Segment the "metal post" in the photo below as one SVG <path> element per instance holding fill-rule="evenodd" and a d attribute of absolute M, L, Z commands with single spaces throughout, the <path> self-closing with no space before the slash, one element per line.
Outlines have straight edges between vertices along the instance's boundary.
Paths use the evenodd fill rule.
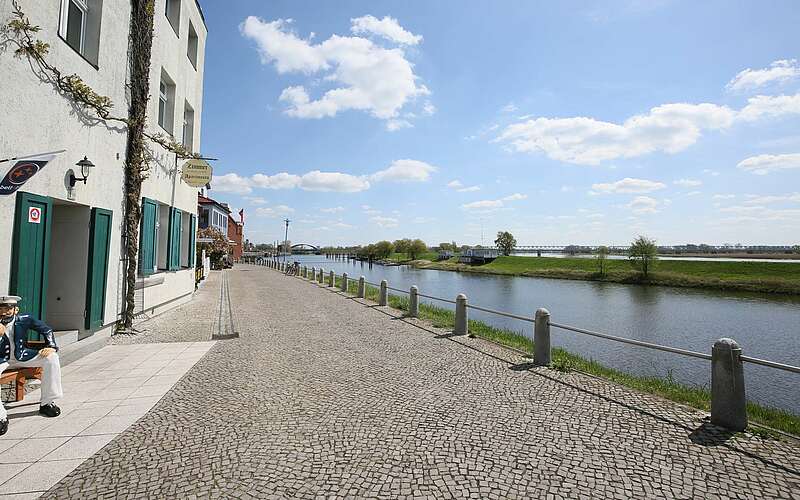
<path fill-rule="evenodd" d="M 342 275 L 341 290 L 343 292 L 347 292 L 348 288 L 348 276 L 346 272 L 345 271 Z"/>
<path fill-rule="evenodd" d="M 329 273 L 329 287 L 334 287 L 335 281 L 335 274 L 333 270 L 332 269 Z"/>
<path fill-rule="evenodd" d="M 418 287 L 414 285 L 410 287 L 409 310 L 409 316 L 416 318 L 419 316 L 419 310 Z"/>
<path fill-rule="evenodd" d="M 365 278 L 366 277 L 362 276 L 359 278 L 358 287 L 358 295 L 357 293 L 358 298 L 365 298 Z"/>
<path fill-rule="evenodd" d="M 534 366 L 550 366 L 551 360 L 550 319 L 550 314 L 547 309 L 541 308 L 535 312 L 534 339 Z"/>
<path fill-rule="evenodd" d="M 324 282 L 324 268 L 320 268 L 319 276 L 318 280 L 319 284 L 323 284 Z"/>
<path fill-rule="evenodd" d="M 455 324 L 454 333 L 457 335 L 468 335 L 468 322 L 467 299 L 466 295 L 462 293 L 456 297 Z"/>
<path fill-rule="evenodd" d="M 712 373 L 711 420 L 713 424 L 725 427 L 734 431 L 743 431 L 747 426 L 748 420 L 747 416 L 743 364 L 741 358 L 742 350 L 735 340 L 723 337 L 715 342 L 712 349 Z"/>
<path fill-rule="evenodd" d="M 388 306 L 388 283 L 385 279 L 380 282 L 379 306 Z"/>

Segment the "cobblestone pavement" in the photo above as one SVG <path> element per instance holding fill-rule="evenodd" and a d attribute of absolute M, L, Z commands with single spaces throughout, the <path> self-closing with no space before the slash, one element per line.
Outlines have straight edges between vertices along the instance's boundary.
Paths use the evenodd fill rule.
<path fill-rule="evenodd" d="M 447 336 L 416 321 L 402 320 L 393 312 L 263 268 L 241 266 L 228 272 L 240 338 L 217 343 L 155 408 L 48 492 L 48 498 L 143 497 L 311 498 L 324 497 L 622 498 L 639 497 L 718 498 L 800 498 L 800 446 L 742 434 L 731 436 L 703 421 L 704 414 L 583 375 L 530 367 L 525 360 L 482 340 Z M 197 302 L 160 318 L 167 326 L 175 316 L 190 330 L 209 308 Z M 174 336 L 184 338 L 176 324 Z"/>

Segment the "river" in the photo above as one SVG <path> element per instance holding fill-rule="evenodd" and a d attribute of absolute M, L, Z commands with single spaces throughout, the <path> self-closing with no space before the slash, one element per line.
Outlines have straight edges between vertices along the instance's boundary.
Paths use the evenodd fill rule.
<path fill-rule="evenodd" d="M 552 321 L 629 338 L 708 353 L 715 340 L 724 337 L 734 338 L 742 347 L 745 355 L 796 365 L 800 357 L 800 298 L 759 294 L 523 277 L 504 276 L 417 269 L 406 266 L 385 266 L 328 259 L 323 256 L 305 255 L 289 257 L 308 266 L 320 267 L 357 278 L 362 275 L 373 284 L 385 278 L 391 287 L 406 290 L 417 284 L 421 293 L 453 300 L 460 293 L 465 293 L 472 304 L 531 317 L 538 307 L 550 310 Z M 681 383 L 710 387 L 710 362 L 601 339 L 553 328 L 552 344 L 614 368 L 638 375 L 672 376 Z M 800 375 L 745 363 L 746 392 L 749 400 L 800 414 Z M 470 318 L 481 320 L 494 326 L 511 329 L 532 336 L 532 324 L 470 309 Z M 441 302 L 433 302 L 437 306 L 453 307 Z"/>

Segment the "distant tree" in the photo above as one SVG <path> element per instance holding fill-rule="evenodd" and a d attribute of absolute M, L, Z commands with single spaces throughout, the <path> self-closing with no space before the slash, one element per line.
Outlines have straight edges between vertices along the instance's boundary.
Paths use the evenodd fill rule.
<path fill-rule="evenodd" d="M 502 254 L 507 256 L 510 255 L 516 246 L 517 242 L 511 233 L 507 231 L 499 231 L 497 234 L 497 239 L 495 240 L 495 244 Z"/>
<path fill-rule="evenodd" d="M 449 251 L 453 250 L 450 243 L 444 242 L 438 245 L 439 250 L 442 251 Z"/>
<path fill-rule="evenodd" d="M 375 248 L 376 256 L 381 259 L 385 259 L 389 257 L 394 251 L 394 246 L 391 242 L 383 240 L 375 244 Z"/>
<path fill-rule="evenodd" d="M 575 245 L 569 245 L 564 248 L 564 252 L 568 255 L 573 256 L 578 254 L 579 252 L 579 247 Z"/>
<path fill-rule="evenodd" d="M 428 248 L 425 242 L 419 239 L 414 239 L 416 240 L 411 241 L 406 251 L 406 252 L 410 260 L 416 260 L 418 256 L 426 252 Z"/>
<path fill-rule="evenodd" d="M 794 253 L 800 254 L 800 245 L 794 245 L 792 249 Z"/>
<path fill-rule="evenodd" d="M 452 241 L 451 244 L 451 249 L 455 252 L 457 252 L 459 250 L 459 246 L 457 245 L 456 241 Z"/>
<path fill-rule="evenodd" d="M 657 248 L 655 240 L 639 235 L 631 245 L 628 256 L 631 263 L 636 269 L 642 273 L 646 279 L 657 261 Z"/>
<path fill-rule="evenodd" d="M 462 245 L 460 248 L 461 253 L 463 253 L 470 249 L 470 246 L 468 245 Z"/>
<path fill-rule="evenodd" d="M 607 259 L 610 252 L 608 246 L 599 246 L 596 252 L 595 258 L 600 276 L 606 276 Z"/>
<path fill-rule="evenodd" d="M 409 239 L 401 239 L 397 240 L 393 243 L 395 252 L 399 253 L 404 254 L 408 252 L 408 248 L 411 242 Z"/>

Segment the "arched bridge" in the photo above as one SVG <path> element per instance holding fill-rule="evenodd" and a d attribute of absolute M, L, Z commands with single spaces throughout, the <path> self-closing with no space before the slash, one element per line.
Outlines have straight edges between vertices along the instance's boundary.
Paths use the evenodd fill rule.
<path fill-rule="evenodd" d="M 296 254 L 311 253 L 320 253 L 320 248 L 314 245 L 305 243 L 300 243 L 292 245 L 291 246 L 292 253 Z"/>

